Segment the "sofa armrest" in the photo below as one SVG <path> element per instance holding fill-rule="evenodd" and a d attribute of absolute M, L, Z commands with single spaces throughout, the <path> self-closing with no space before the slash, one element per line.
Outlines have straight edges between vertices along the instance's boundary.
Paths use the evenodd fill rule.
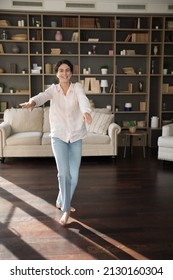
<path fill-rule="evenodd" d="M 109 134 L 110 138 L 112 138 L 116 135 L 114 134 L 118 135 L 121 131 L 121 127 L 117 124 L 115 123 L 111 123 L 109 126 L 108 131 L 108 136 Z"/>
<path fill-rule="evenodd" d="M 11 127 L 8 123 L 2 122 L 0 125 L 0 157 L 3 157 L 3 149 L 5 145 L 6 139 L 11 135 L 11 131 L 12 131 Z"/>
<path fill-rule="evenodd" d="M 173 123 L 169 124 L 162 126 L 162 136 L 173 136 Z"/>

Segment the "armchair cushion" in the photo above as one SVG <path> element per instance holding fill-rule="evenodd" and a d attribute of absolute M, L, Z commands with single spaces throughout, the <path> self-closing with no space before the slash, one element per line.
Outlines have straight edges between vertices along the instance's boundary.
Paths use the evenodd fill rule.
<path fill-rule="evenodd" d="M 101 113 L 93 111 L 92 113 L 91 111 L 92 121 L 91 125 L 89 125 L 88 130 L 89 133 L 93 133 L 106 135 L 108 131 L 108 128 L 110 124 L 113 120 L 114 116 L 113 114 L 109 114 Z"/>
<path fill-rule="evenodd" d="M 158 139 L 158 159 L 162 160 L 173 161 L 173 123 L 169 124 L 162 126 L 162 137 L 161 135 Z"/>
<path fill-rule="evenodd" d="M 173 148 L 173 136 L 166 136 L 168 137 L 164 136 L 160 136 L 158 139 L 158 146 L 170 148 Z"/>

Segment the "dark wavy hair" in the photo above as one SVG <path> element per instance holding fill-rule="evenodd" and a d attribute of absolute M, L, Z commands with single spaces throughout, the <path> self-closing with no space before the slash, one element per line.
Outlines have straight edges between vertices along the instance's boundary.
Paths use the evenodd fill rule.
<path fill-rule="evenodd" d="M 64 64 L 68 65 L 71 71 L 72 74 L 73 72 L 73 65 L 69 60 L 63 59 L 65 60 L 60 60 L 55 66 L 55 73 L 57 73 L 59 68 L 62 64 Z"/>

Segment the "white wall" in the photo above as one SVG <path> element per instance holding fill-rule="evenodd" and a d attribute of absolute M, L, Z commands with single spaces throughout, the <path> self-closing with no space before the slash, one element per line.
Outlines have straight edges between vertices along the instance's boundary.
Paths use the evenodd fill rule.
<path fill-rule="evenodd" d="M 15 6 L 11 3 L 15 0 L 0 0 L 0 6 L 1 10 L 22 11 L 26 11 L 59 12 L 65 12 L 69 13 L 74 12 L 74 13 L 78 12 L 83 13 L 81 12 L 88 13 L 122 13 L 126 13 L 157 14 L 173 14 L 173 9 L 169 10 L 168 8 L 168 4 L 173 6 L 173 0 L 135 0 L 78 0 L 17 0 L 15 1 L 21 1 L 30 3 L 31 4 L 28 6 L 19 5 L 21 6 Z M 71 8 L 66 7 L 66 3 L 95 4 L 95 8 L 79 7 L 69 7 Z M 142 4 L 146 5 L 146 9 L 130 9 L 131 5 L 138 5 Z M 40 1 L 43 3 L 43 7 L 33 7 L 32 2 L 37 2 Z M 118 9 L 118 4 L 130 5 L 127 9 Z"/>

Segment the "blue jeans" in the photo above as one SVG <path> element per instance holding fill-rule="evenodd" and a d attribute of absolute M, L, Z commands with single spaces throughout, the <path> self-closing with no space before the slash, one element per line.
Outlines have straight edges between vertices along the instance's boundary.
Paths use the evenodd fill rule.
<path fill-rule="evenodd" d="M 54 154 L 55 159 L 58 173 L 57 174 L 59 185 L 59 192 L 56 203 L 57 202 L 61 207 L 62 212 L 63 211 L 67 211 L 70 209 L 71 203 L 72 198 L 78 182 L 79 173 L 79 169 L 81 161 L 82 149 L 82 140 L 79 140 L 75 142 L 71 143 L 67 143 L 63 141 L 58 138 L 53 137 L 51 141 L 52 145 L 52 149 Z"/>

